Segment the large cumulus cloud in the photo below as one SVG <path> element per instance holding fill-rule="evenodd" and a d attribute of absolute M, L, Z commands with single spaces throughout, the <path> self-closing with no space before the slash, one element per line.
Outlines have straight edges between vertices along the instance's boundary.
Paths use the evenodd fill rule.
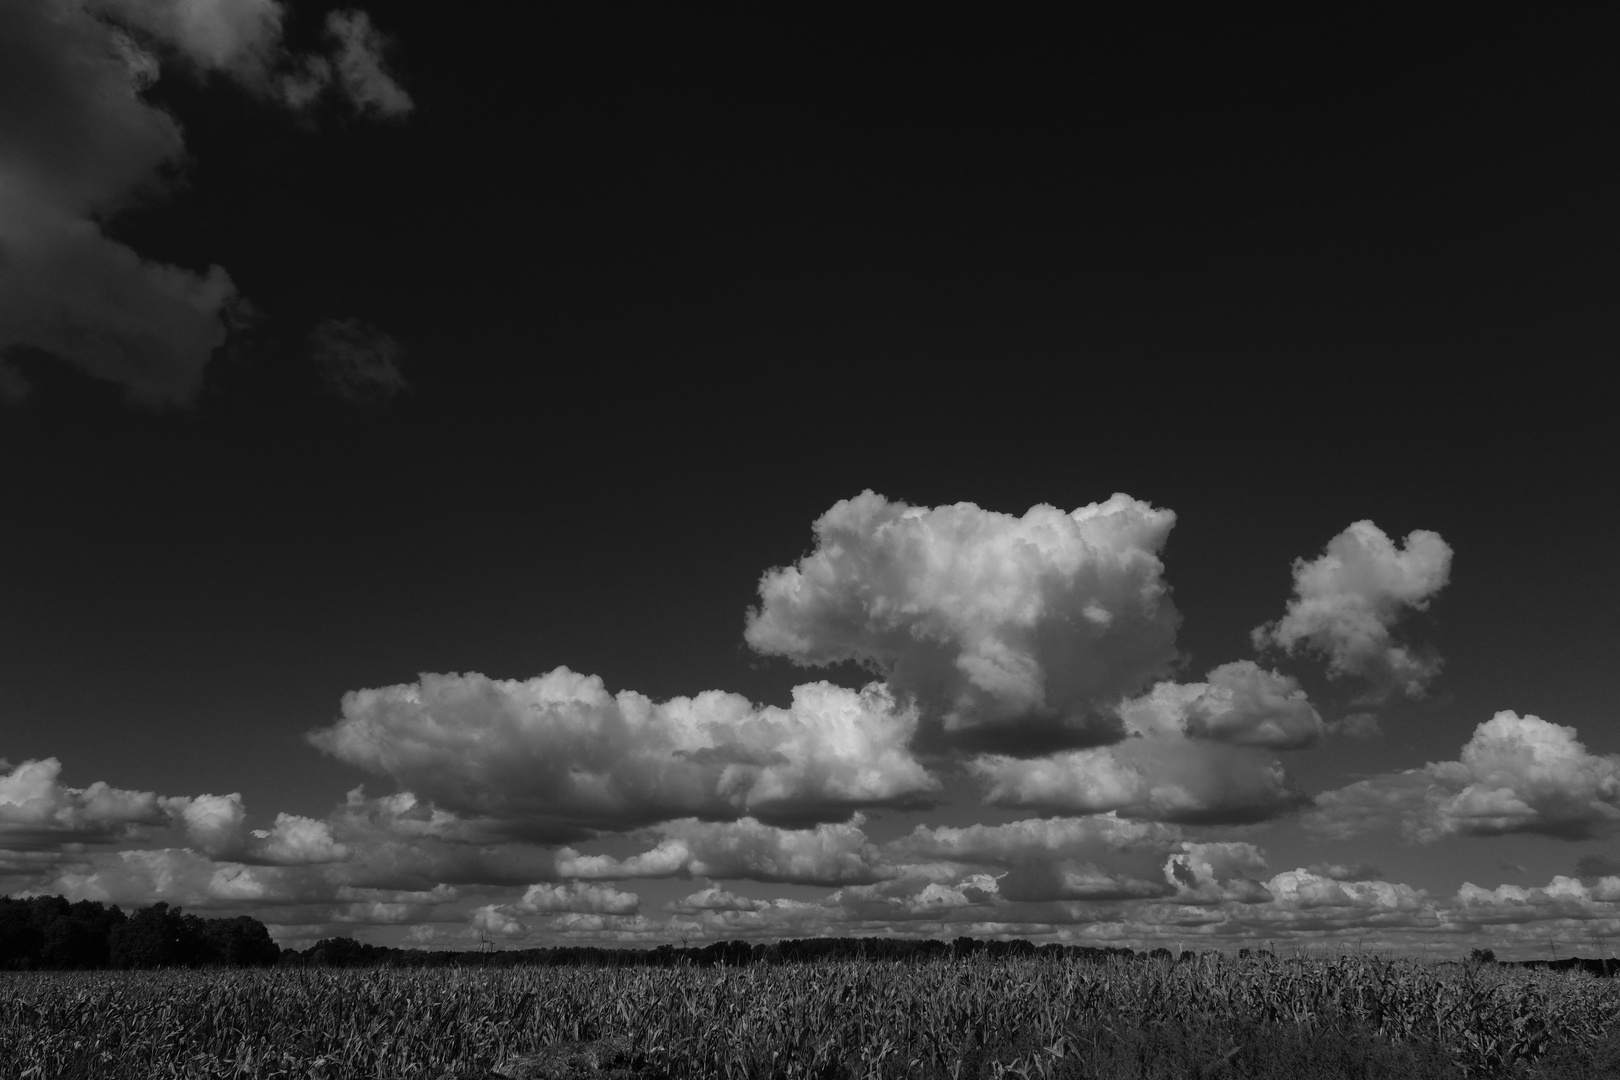
<path fill-rule="evenodd" d="M 1294 564 L 1294 596 L 1282 618 L 1252 631 L 1256 648 L 1275 646 L 1288 652 L 1307 651 L 1325 658 L 1330 676 L 1356 676 L 1369 680 L 1377 694 L 1397 692 L 1417 697 L 1440 670 L 1440 658 L 1395 642 L 1391 632 L 1406 610 L 1424 610 L 1448 579 L 1453 550 L 1437 533 L 1424 530 L 1411 532 L 1400 548 L 1370 520 L 1357 521 L 1330 541 L 1322 555 L 1314 560 L 1297 559 Z"/>
<path fill-rule="evenodd" d="M 1307 819 L 1307 825 L 1330 836 L 1345 837 L 1374 830 L 1399 831 L 1410 839 L 1426 843 L 1453 835 L 1487 836 L 1522 832 L 1578 841 L 1611 832 L 1620 824 L 1620 755 L 1593 755 L 1586 750 L 1573 727 L 1550 723 L 1536 716 L 1504 711 L 1478 726 L 1456 761 L 1430 763 L 1422 768 L 1381 775 L 1317 796 L 1317 808 Z"/>
<path fill-rule="evenodd" d="M 768 571 L 760 581 L 760 606 L 749 614 L 745 638 L 755 650 L 812 666 L 851 660 L 882 673 L 898 693 L 912 698 L 957 741 L 1014 752 L 1108 743 L 1121 735 L 1109 707 L 1168 670 L 1179 619 L 1158 558 L 1176 515 L 1123 495 L 1067 513 L 1043 504 L 1018 517 L 965 503 L 931 508 L 913 507 L 867 491 L 828 510 L 815 524 L 816 548 L 795 565 Z"/>
<path fill-rule="evenodd" d="M 445 810 L 505 822 L 512 831 L 537 839 L 570 839 L 597 829 L 621 829 L 682 817 L 733 819 L 748 815 L 782 825 L 846 819 L 860 807 L 912 803 L 939 787 L 906 748 L 917 720 L 878 684 L 858 693 L 821 682 L 796 687 L 790 707 L 755 706 L 739 695 L 714 691 L 659 703 L 630 690 L 610 695 L 601 679 L 561 668 L 524 682 L 477 675 L 424 675 L 418 682 L 346 694 L 339 722 L 310 736 L 314 745 L 353 765 L 393 777 L 401 786 Z"/>
<path fill-rule="evenodd" d="M 29 346 L 63 358 L 94 376 L 122 384 L 136 400 L 154 404 L 184 402 L 195 396 L 211 354 L 224 340 L 239 299 L 231 277 L 221 266 L 182 266 L 150 260 L 106 235 L 101 223 L 124 208 L 163 189 L 165 168 L 184 159 L 179 123 L 141 95 L 171 58 L 193 71 L 223 75 L 272 99 L 301 107 L 329 86 L 361 110 L 396 116 L 410 110 L 410 100 L 389 77 L 381 60 L 382 41 L 362 12 L 334 12 L 328 23 L 332 57 L 291 57 L 280 43 L 285 10 L 276 0 L 10 0 L 0 6 L 0 389 L 12 397 L 26 391 L 26 382 L 3 360 L 11 346 Z M 291 92 L 294 68 L 302 91 Z"/>
<path fill-rule="evenodd" d="M 988 803 L 1062 814 L 1116 813 L 1129 818 L 1198 824 L 1257 822 L 1289 813 L 1309 801 L 1291 783 L 1279 760 L 1260 746 L 1300 744 L 1320 729 L 1320 721 L 1302 700 L 1276 690 L 1289 686 L 1267 673 L 1227 665 L 1219 682 L 1183 684 L 1164 682 L 1118 709 L 1128 737 L 1111 746 L 1062 752 L 1035 759 L 983 754 L 969 763 L 970 771 L 982 781 Z"/>
<path fill-rule="evenodd" d="M 169 819 L 156 794 L 122 789 L 97 781 L 84 788 L 74 788 L 61 783 L 61 762 L 55 758 L 25 761 L 0 775 L 0 848 L 31 849 L 55 849 L 67 844 L 112 842 L 126 838 L 135 827 L 164 824 Z M 8 769 L 8 763 L 0 759 L 0 769 Z"/>

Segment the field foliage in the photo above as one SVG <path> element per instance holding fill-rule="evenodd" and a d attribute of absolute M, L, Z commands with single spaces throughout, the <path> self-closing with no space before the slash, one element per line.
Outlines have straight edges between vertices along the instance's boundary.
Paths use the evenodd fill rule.
<path fill-rule="evenodd" d="M 1620 983 L 1587 975 L 1475 966 L 1440 968 L 1367 958 L 1298 961 L 1207 956 L 1194 960 L 1118 959 L 1105 962 L 982 959 L 915 964 L 863 961 L 726 968 L 515 968 L 17 973 L 0 976 L 0 1080 L 67 1077 L 437 1078 L 543 1074 L 542 1058 L 565 1045 L 608 1039 L 619 1046 L 618 1075 L 689 1077 L 872 1077 L 1053 1076 L 1116 1077 L 1612 1075 L 1620 1059 L 1613 1023 L 1620 1006 Z"/>

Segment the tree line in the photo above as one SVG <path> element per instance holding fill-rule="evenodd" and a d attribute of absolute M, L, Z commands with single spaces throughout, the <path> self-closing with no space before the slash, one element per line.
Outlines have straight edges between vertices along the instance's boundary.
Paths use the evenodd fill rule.
<path fill-rule="evenodd" d="M 201 918 L 160 902 L 127 915 L 117 906 L 88 900 L 71 903 L 59 895 L 18 898 L 0 895 L 0 970 L 50 970 L 176 967 L 251 967 L 277 964 L 281 951 L 264 925 L 251 917 Z"/>

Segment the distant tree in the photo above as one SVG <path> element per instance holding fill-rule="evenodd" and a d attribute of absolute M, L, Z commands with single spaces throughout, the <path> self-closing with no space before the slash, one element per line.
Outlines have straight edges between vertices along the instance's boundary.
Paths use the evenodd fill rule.
<path fill-rule="evenodd" d="M 1486 948 L 1476 948 L 1471 951 L 1470 958 L 1471 962 L 1481 964 L 1493 964 L 1497 962 L 1493 950 Z"/>
<path fill-rule="evenodd" d="M 173 966 L 182 962 L 182 936 L 184 929 L 181 909 L 171 909 L 167 903 L 159 902 L 149 907 L 139 909 L 111 933 L 109 940 L 109 958 L 112 966 L 118 968 L 151 968 Z"/>

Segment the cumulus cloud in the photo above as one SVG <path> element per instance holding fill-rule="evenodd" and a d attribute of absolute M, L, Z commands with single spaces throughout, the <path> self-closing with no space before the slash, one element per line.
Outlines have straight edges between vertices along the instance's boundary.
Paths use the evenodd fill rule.
<path fill-rule="evenodd" d="M 280 868 L 249 866 L 233 862 L 218 862 L 199 852 L 176 848 L 112 851 L 92 857 L 85 865 L 61 873 L 46 889 L 74 900 L 87 899 L 129 905 L 146 905 L 159 901 L 191 907 L 303 902 L 329 892 L 324 882 L 311 883 Z"/>
<path fill-rule="evenodd" d="M 23 375 L 4 361 L 13 347 L 29 347 L 60 357 L 91 375 L 124 386 L 134 400 L 151 405 L 183 403 L 195 397 L 211 354 L 224 341 L 240 302 L 230 275 L 220 266 L 188 267 L 152 261 L 105 235 L 101 223 L 131 204 L 163 190 L 163 170 L 183 158 L 182 130 L 174 119 L 141 96 L 168 56 L 180 57 L 194 71 L 219 73 L 275 97 L 273 69 L 297 64 L 280 43 L 285 8 L 274 0 L 14 0 L 0 6 L 0 394 L 15 399 L 28 390 Z M 408 98 L 388 77 L 381 61 L 381 40 L 362 13 L 338 12 L 329 21 L 334 43 L 333 60 L 318 59 L 357 109 L 397 116 L 410 107 Z"/>
<path fill-rule="evenodd" d="M 61 763 L 55 757 L 23 762 L 0 776 L 0 847 L 23 849 L 49 849 L 73 843 L 108 843 L 126 838 L 136 826 L 165 824 L 167 818 L 156 794 L 114 788 L 99 780 L 80 790 L 60 783 Z"/>
<path fill-rule="evenodd" d="M 271 829 L 252 831 L 255 842 L 246 860 L 279 865 L 309 865 L 343 861 L 349 854 L 348 848 L 334 838 L 329 822 L 283 812 L 278 814 Z"/>
<path fill-rule="evenodd" d="M 239 854 L 244 846 L 243 830 L 246 818 L 246 810 L 240 793 L 221 796 L 207 794 L 194 797 L 171 797 L 161 800 L 163 807 L 182 827 L 186 838 L 211 857 Z"/>
<path fill-rule="evenodd" d="M 1294 596 L 1281 620 L 1255 628 L 1252 637 L 1257 648 L 1275 646 L 1287 652 L 1309 651 L 1326 659 L 1331 677 L 1356 676 L 1369 680 L 1379 693 L 1397 692 L 1420 697 L 1441 668 L 1438 656 L 1422 654 L 1393 641 L 1392 630 L 1406 610 L 1425 610 L 1433 597 L 1447 583 L 1453 551 L 1437 533 L 1423 530 L 1411 532 L 1399 548 L 1371 521 L 1358 521 L 1330 541 L 1324 553 L 1314 561 L 1294 561 Z"/>
<path fill-rule="evenodd" d="M 1300 750 L 1316 744 L 1326 734 L 1326 726 L 1295 679 L 1262 668 L 1250 661 L 1240 661 L 1219 666 L 1208 673 L 1202 689 L 1185 707 L 1184 730 L 1191 737 L 1275 750 Z"/>
<path fill-rule="evenodd" d="M 1459 889 L 1452 917 L 1460 923 L 1471 925 L 1532 922 L 1551 919 L 1564 920 L 1612 919 L 1620 913 L 1620 877 L 1603 877 L 1588 886 L 1577 878 L 1554 876 L 1547 886 L 1528 888 L 1507 884 L 1488 890 L 1467 881 Z"/>
<path fill-rule="evenodd" d="M 821 682 L 796 687 L 790 707 L 754 706 L 741 696 L 714 691 L 659 703 L 632 691 L 609 694 L 600 678 L 559 669 L 527 681 L 497 680 L 480 675 L 425 675 L 416 683 L 354 692 L 344 696 L 342 720 L 309 736 L 313 744 L 343 761 L 394 778 L 402 787 L 452 813 L 499 820 L 531 839 L 568 840 L 601 829 L 619 829 L 687 816 L 723 819 L 749 815 L 781 825 L 843 819 L 862 806 L 913 805 L 940 787 L 906 748 L 917 719 L 877 683 L 858 693 Z"/>
<path fill-rule="evenodd" d="M 312 355 L 323 384 L 330 393 L 356 404 L 377 407 L 410 388 L 397 365 L 403 350 L 392 337 L 356 319 L 329 319 L 319 324 L 311 334 Z"/>
<path fill-rule="evenodd" d="M 1349 880 L 1304 869 L 1297 869 L 1279 874 L 1264 883 L 1264 888 L 1277 906 L 1291 913 L 1311 911 L 1318 919 L 1331 918 L 1341 926 L 1376 924 L 1378 917 L 1392 913 L 1413 913 L 1425 909 L 1425 894 L 1408 886 L 1380 880 Z"/>
<path fill-rule="evenodd" d="M 768 571 L 759 583 L 760 605 L 749 613 L 745 638 L 755 650 L 809 666 L 854 661 L 882 674 L 898 693 L 919 702 L 929 719 L 955 741 L 1016 753 L 1109 743 L 1121 734 L 1109 707 L 1169 669 L 1179 620 L 1158 558 L 1176 516 L 1124 495 L 1068 513 L 1041 504 L 1019 518 L 965 503 L 928 509 L 867 493 L 838 503 L 815 523 L 816 548 L 795 565 Z"/>
<path fill-rule="evenodd" d="M 666 910 L 678 914 L 697 914 L 703 912 L 757 912 L 772 907 L 769 901 L 749 899 L 718 887 L 708 887 L 664 906 Z"/>
<path fill-rule="evenodd" d="M 97 221 L 156 184 L 160 167 L 178 159 L 184 147 L 174 119 L 141 100 L 138 89 L 156 67 L 152 57 L 79 3 L 19 0 L 0 6 L 0 357 L 10 346 L 29 346 L 56 354 L 95 376 L 125 385 L 136 399 L 152 404 L 190 399 L 213 349 L 225 340 L 227 310 L 236 294 L 229 276 L 218 266 L 197 270 L 148 261 L 103 234 Z M 8 381 L 21 390 L 20 377 L 14 371 Z"/>
<path fill-rule="evenodd" d="M 1378 776 L 1317 796 L 1317 809 L 1306 819 L 1309 827 L 1332 836 L 1345 837 L 1374 830 L 1398 830 L 1410 839 L 1426 843 L 1451 835 L 1485 836 L 1524 832 L 1577 841 L 1609 832 L 1620 822 L 1620 755 L 1592 755 L 1583 747 L 1574 728 L 1550 723 L 1535 716 L 1503 711 L 1478 726 L 1457 761 L 1430 763 L 1422 768 Z"/>
<path fill-rule="evenodd" d="M 515 906 L 516 910 L 528 913 L 544 914 L 564 912 L 586 912 L 616 915 L 633 915 L 639 912 L 640 898 L 634 893 L 621 891 L 611 887 L 574 882 L 560 885 L 541 883 L 531 885 Z"/>
<path fill-rule="evenodd" d="M 1180 902 L 1208 904 L 1232 901 L 1243 903 L 1262 903 L 1271 900 L 1272 896 L 1256 878 L 1268 868 L 1263 853 L 1253 844 L 1239 842 L 1187 843 L 1182 844 L 1183 850 L 1167 858 L 1163 868 L 1166 883 L 1173 887 Z"/>
<path fill-rule="evenodd" d="M 748 818 L 736 822 L 712 823 L 688 819 L 659 826 L 663 838 L 655 848 L 622 860 L 602 855 L 582 855 L 568 847 L 557 852 L 556 871 L 563 878 L 600 879 L 703 876 L 715 879 L 822 885 L 875 881 L 888 873 L 882 857 L 863 831 L 859 815 L 852 822 L 820 825 L 810 829 L 782 829 Z"/>
<path fill-rule="evenodd" d="M 1118 709 L 1128 737 L 1112 746 L 1064 752 L 1026 760 L 1003 755 L 981 755 L 968 765 L 986 788 L 986 802 L 1063 814 L 1118 813 L 1121 817 L 1199 824 L 1257 822 L 1290 813 L 1309 801 L 1291 785 L 1279 760 L 1256 747 L 1188 735 L 1189 725 L 1226 725 L 1223 731 L 1256 743 L 1298 739 L 1298 727 L 1287 727 L 1262 705 L 1257 720 L 1229 719 L 1248 705 L 1234 703 L 1235 695 L 1219 684 L 1161 682 L 1147 695 L 1125 703 Z M 1241 671 L 1227 683 L 1250 688 L 1256 683 L 1273 688 L 1287 684 L 1264 671 L 1250 676 Z M 1284 713 L 1288 725 L 1299 725 L 1298 713 Z M 1191 720 L 1194 707 L 1204 710 Z M 1282 704 L 1293 707 L 1286 694 Z"/>
<path fill-rule="evenodd" d="M 526 927 L 511 914 L 497 905 L 485 905 L 474 910 L 469 920 L 472 930 L 502 937 L 517 937 L 526 933 Z"/>
<path fill-rule="evenodd" d="M 1354 863 L 1316 863 L 1303 871 L 1315 876 L 1328 878 L 1337 881 L 1353 882 L 1377 880 L 1383 876 L 1383 871 L 1375 865 L 1362 862 Z"/>

